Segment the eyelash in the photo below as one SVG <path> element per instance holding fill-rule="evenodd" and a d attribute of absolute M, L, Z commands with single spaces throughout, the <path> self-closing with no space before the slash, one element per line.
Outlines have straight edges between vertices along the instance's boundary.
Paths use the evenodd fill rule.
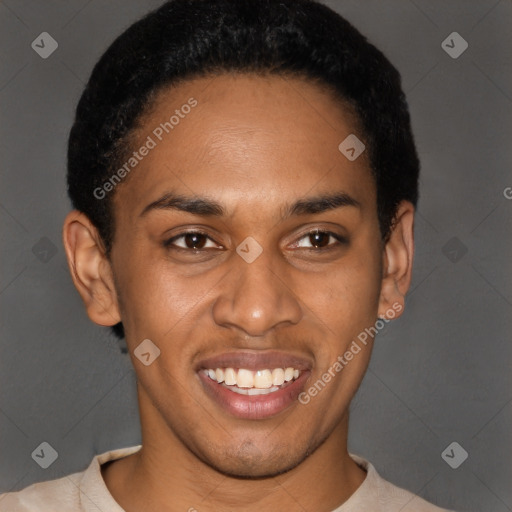
<path fill-rule="evenodd" d="M 312 247 L 306 247 L 302 249 L 318 252 L 332 249 L 337 246 L 341 245 L 345 245 L 349 242 L 346 238 L 336 233 L 326 230 L 314 229 L 302 235 L 294 244 L 307 237 L 316 234 L 321 234 L 328 235 L 334 238 L 338 242 L 333 244 L 329 244 L 325 247 L 318 248 Z M 190 230 L 192 231 L 187 231 L 173 237 L 163 242 L 164 247 L 170 249 L 181 251 L 196 253 L 201 251 L 208 250 L 208 248 L 204 249 L 198 249 L 186 248 L 173 245 L 175 241 L 188 235 L 202 235 L 218 245 L 208 234 L 200 230 Z"/>

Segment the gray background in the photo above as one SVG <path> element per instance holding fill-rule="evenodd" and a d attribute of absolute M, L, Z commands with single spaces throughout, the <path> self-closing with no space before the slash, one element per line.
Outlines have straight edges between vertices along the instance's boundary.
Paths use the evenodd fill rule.
<path fill-rule="evenodd" d="M 503 192 L 512 185 L 510 138 L 512 134 L 511 0 L 463 1 L 394 0 L 334 1 L 325 2 L 343 15 L 382 49 L 402 74 L 422 165 L 421 198 L 416 220 L 416 255 L 413 281 L 404 316 L 388 325 L 379 335 L 370 368 L 352 408 L 350 450 L 370 459 L 384 477 L 438 504 L 459 510 L 497 512 L 512 510 L 512 438 L 511 334 L 512 279 L 511 264 L 512 203 Z M 119 343 L 105 329 L 90 323 L 70 278 L 61 241 L 61 224 L 70 207 L 65 190 L 65 150 L 74 108 L 94 63 L 114 37 L 142 14 L 161 4 L 161 0 L 85 0 L 65 1 L 5 0 L 0 3 L 0 35 L 1 181 L 0 200 L 1 246 L 0 303 L 1 308 L 0 399 L 0 492 L 18 490 L 34 482 L 52 479 L 85 469 L 95 454 L 141 442 L 133 370 Z M 42 59 L 30 46 L 42 31 L 50 32 L 60 46 L 48 59 Z M 30 455 L 45 440 L 58 451 L 58 459 L 47 469 L 39 468 Z M 455 440 L 470 454 L 458 469 L 452 469 L 440 455 Z M 455 30 L 470 44 L 458 59 L 451 58 L 440 45 Z"/>

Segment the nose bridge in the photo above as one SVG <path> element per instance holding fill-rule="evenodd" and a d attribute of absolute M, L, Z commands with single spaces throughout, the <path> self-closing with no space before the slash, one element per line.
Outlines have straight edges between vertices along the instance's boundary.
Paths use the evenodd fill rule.
<path fill-rule="evenodd" d="M 260 336 L 277 325 L 283 323 L 296 324 L 300 319 L 302 314 L 299 302 L 290 288 L 286 284 L 286 275 L 279 276 L 279 266 L 271 252 L 264 250 L 254 260 L 244 259 L 244 253 L 236 255 L 233 269 L 228 285 L 214 307 L 214 316 L 217 324 L 236 326 L 252 336 Z M 246 246 L 240 243 L 239 250 L 254 250 L 250 245 Z"/>

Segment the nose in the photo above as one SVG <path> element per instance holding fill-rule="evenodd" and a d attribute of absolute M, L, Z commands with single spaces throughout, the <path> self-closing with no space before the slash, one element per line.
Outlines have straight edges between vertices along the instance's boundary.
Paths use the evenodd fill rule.
<path fill-rule="evenodd" d="M 286 325 L 295 325 L 302 319 L 303 312 L 299 299 L 294 291 L 290 276 L 290 270 L 273 262 L 268 251 L 264 251 L 258 259 L 249 264 L 236 255 L 235 267 L 226 281 L 226 285 L 213 305 L 213 314 L 215 322 L 220 326 L 235 328 L 249 336 L 260 337 L 279 326 Z"/>

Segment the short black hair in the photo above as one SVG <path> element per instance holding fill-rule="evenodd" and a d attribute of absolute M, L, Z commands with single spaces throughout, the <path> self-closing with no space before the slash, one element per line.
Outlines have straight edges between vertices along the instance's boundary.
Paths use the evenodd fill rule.
<path fill-rule="evenodd" d="M 388 238 L 400 200 L 408 200 L 416 206 L 418 198 L 419 164 L 410 123 L 408 107 L 401 85 L 400 74 L 384 55 L 344 18 L 323 4 L 312 0 L 170 0 L 132 25 L 113 42 L 96 64 L 77 106 L 75 119 L 69 135 L 67 181 L 68 193 L 74 208 L 84 213 L 97 228 L 109 257 L 114 237 L 113 192 L 100 200 L 93 191 L 105 183 L 130 149 L 130 136 L 150 104 L 150 99 L 161 89 L 192 78 L 230 72 L 243 72 L 298 76 L 322 85 L 334 92 L 341 101 L 353 107 L 358 117 L 377 190 L 377 207 L 380 230 L 383 240 Z M 125 337 L 122 322 L 110 328 L 117 338 Z"/>

